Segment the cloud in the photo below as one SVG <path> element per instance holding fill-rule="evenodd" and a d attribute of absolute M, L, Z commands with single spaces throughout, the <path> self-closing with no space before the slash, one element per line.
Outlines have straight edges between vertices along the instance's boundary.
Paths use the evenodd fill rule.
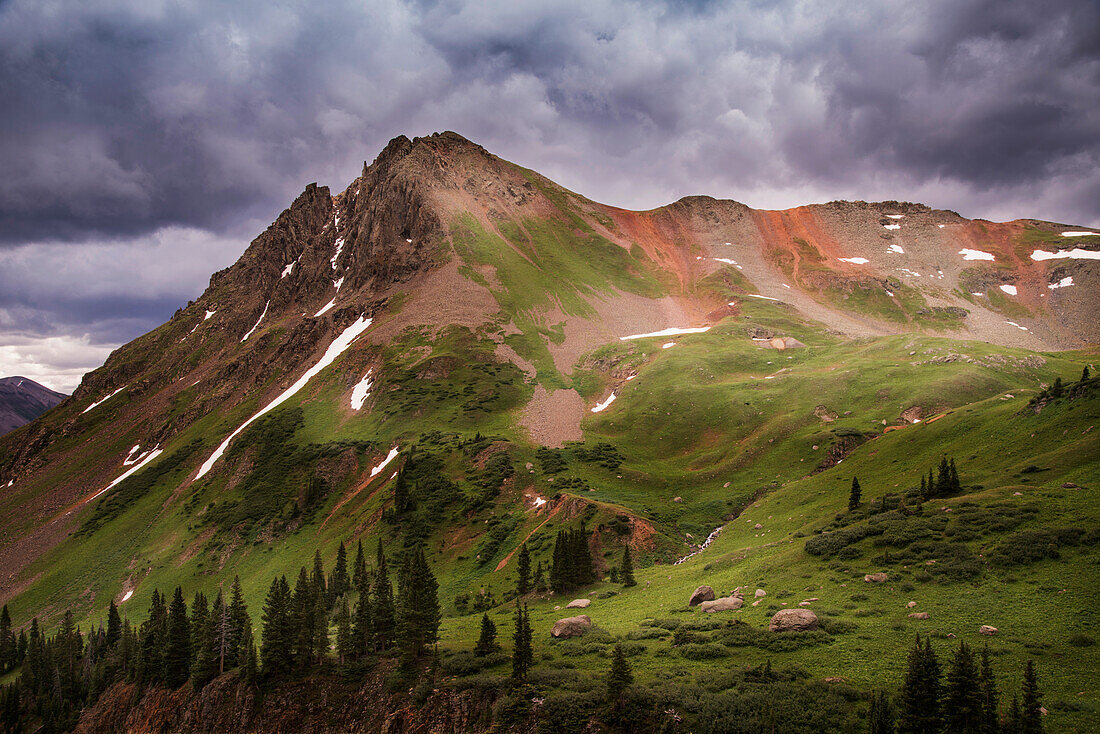
<path fill-rule="evenodd" d="M 78 336 L 38 337 L 0 332 L 0 374 L 30 378 L 55 391 L 71 394 L 79 383 L 84 373 L 102 364 L 115 346 L 93 343 L 88 335 Z"/>
<path fill-rule="evenodd" d="M 312 180 L 340 189 L 392 136 L 452 129 L 591 198 L 630 208 L 650 208 L 689 194 L 704 193 L 773 208 L 838 198 L 918 200 L 970 216 L 1002 219 L 1033 217 L 1100 227 L 1100 6 L 1090 0 L 878 0 L 874 2 L 658 2 L 598 0 L 380 0 L 319 3 L 111 0 L 68 3 L 9 0 L 0 4 L 0 84 L 5 100 L 0 136 L 0 305 L 3 328 L 46 337 L 77 334 L 118 343 L 147 329 L 201 290 L 210 272 L 225 265 Z"/>

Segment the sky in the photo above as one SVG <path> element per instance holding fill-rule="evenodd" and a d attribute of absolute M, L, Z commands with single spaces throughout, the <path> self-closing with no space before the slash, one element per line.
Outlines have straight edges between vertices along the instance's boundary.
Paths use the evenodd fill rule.
<path fill-rule="evenodd" d="M 312 180 L 341 191 L 392 137 L 455 130 L 501 156 L 536 170 L 589 198 L 626 208 L 649 209 L 692 193 L 731 198 L 763 209 L 839 199 L 910 200 L 998 221 L 1025 217 L 1100 227 L 1100 4 L 1093 0 L 914 0 L 610 2 L 606 0 L 370 0 L 310 2 L 259 0 L 0 0 L 0 376 L 21 374 L 68 393 L 117 346 L 154 327 L 203 291 L 212 273 L 229 265 Z"/>

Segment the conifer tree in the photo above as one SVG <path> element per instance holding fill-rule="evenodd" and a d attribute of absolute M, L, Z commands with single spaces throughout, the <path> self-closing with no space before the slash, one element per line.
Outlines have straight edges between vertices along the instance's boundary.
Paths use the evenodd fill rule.
<path fill-rule="evenodd" d="M 393 640 L 396 627 L 396 616 L 392 586 L 389 579 L 381 538 L 378 543 L 376 566 L 374 574 L 374 582 L 371 593 L 371 617 L 375 648 L 381 651 L 386 651 Z"/>
<path fill-rule="evenodd" d="M 337 555 L 329 587 L 329 594 L 333 603 L 341 596 L 347 593 L 350 589 L 350 582 L 347 565 L 347 556 L 345 544 L 341 542 L 338 548 Z"/>
<path fill-rule="evenodd" d="M 317 587 L 312 583 L 304 567 L 301 567 L 293 592 L 292 601 L 292 612 L 291 616 L 293 633 L 292 655 L 295 666 L 304 667 L 308 666 L 312 658 L 314 638 L 314 626 L 315 592 Z"/>
<path fill-rule="evenodd" d="M 365 570 L 360 574 L 357 586 L 358 597 L 356 604 L 352 621 L 352 647 L 351 658 L 356 660 L 373 649 L 372 610 L 369 576 Z"/>
<path fill-rule="evenodd" d="M 982 699 L 978 676 L 978 670 L 970 647 L 964 642 L 960 642 L 948 671 L 943 708 L 945 725 L 948 731 L 963 734 L 980 734 L 982 725 Z"/>
<path fill-rule="evenodd" d="M 940 701 L 940 671 L 938 659 L 931 647 L 929 638 L 922 647 L 919 635 L 908 656 L 908 665 L 901 693 L 900 719 L 898 726 L 899 734 L 938 734 L 941 726 Z"/>
<path fill-rule="evenodd" d="M 1002 734 L 1020 734 L 1022 727 L 1022 718 L 1017 695 L 1013 694 L 1009 708 L 1006 715 L 1004 725 L 1002 729 Z"/>
<path fill-rule="evenodd" d="M 1082 373 L 1080 378 L 1080 382 L 1085 382 L 1089 381 L 1090 377 L 1090 373 L 1089 366 L 1085 365 L 1083 368 Z"/>
<path fill-rule="evenodd" d="M 851 511 L 855 510 L 860 504 L 861 500 L 861 488 L 857 477 L 853 476 L 848 503 L 848 509 Z"/>
<path fill-rule="evenodd" d="M 337 637 L 337 652 L 341 665 L 355 656 L 354 639 L 351 616 L 347 599 L 343 598 L 338 605 L 336 615 Z"/>
<path fill-rule="evenodd" d="M 404 652 L 408 657 L 415 658 L 421 655 L 425 646 L 430 646 L 438 640 L 438 629 L 440 622 L 440 609 L 437 596 L 438 584 L 428 565 L 422 548 L 418 547 L 407 553 L 401 576 L 399 599 L 400 603 L 398 626 Z"/>
<path fill-rule="evenodd" d="M 532 645 L 533 635 L 528 619 L 528 614 L 526 605 L 521 606 L 517 605 L 513 638 L 512 671 L 512 680 L 517 683 L 526 681 L 530 669 L 533 663 L 533 649 Z"/>
<path fill-rule="evenodd" d="M 949 472 L 950 488 L 953 493 L 957 493 L 961 491 L 961 486 L 954 458 L 951 458 L 949 462 Z"/>
<path fill-rule="evenodd" d="M 884 691 L 875 691 L 872 695 L 868 717 L 868 734 L 895 734 L 894 712 L 888 696 Z"/>
<path fill-rule="evenodd" d="M 928 496 L 924 499 L 930 499 L 938 496 L 933 470 L 931 467 L 928 474 L 927 485 Z"/>
<path fill-rule="evenodd" d="M 1038 686 L 1036 668 L 1033 660 L 1028 660 L 1025 668 L 1022 689 L 1022 709 L 1020 715 L 1020 734 L 1041 734 L 1044 730 L 1041 708 L 1041 694 Z"/>
<path fill-rule="evenodd" d="M 327 594 L 327 585 L 321 555 L 319 549 L 315 551 L 313 562 L 313 569 L 309 579 L 314 589 L 319 591 L 323 596 Z"/>
<path fill-rule="evenodd" d="M 167 622 L 168 629 L 167 642 L 164 655 L 164 683 L 171 688 L 177 688 L 187 681 L 190 675 L 191 643 L 190 637 L 191 633 L 186 604 L 183 599 L 182 588 L 177 586 L 168 609 Z"/>
<path fill-rule="evenodd" d="M 356 557 L 354 562 L 352 582 L 356 590 L 361 590 L 365 581 L 369 586 L 369 579 L 367 575 L 367 568 L 361 539 L 358 539 Z"/>
<path fill-rule="evenodd" d="M 624 587 L 633 587 L 637 583 L 634 577 L 632 559 L 629 546 L 625 544 L 622 559 L 619 571 L 619 578 Z"/>
<path fill-rule="evenodd" d="M 242 644 L 242 638 L 246 629 L 251 630 L 252 624 L 243 595 L 239 577 L 235 576 L 230 592 L 229 614 L 231 625 L 231 634 L 224 666 L 226 670 L 242 664 L 243 659 L 242 654 L 245 648 Z"/>
<path fill-rule="evenodd" d="M 497 648 L 496 638 L 497 634 L 496 626 L 488 616 L 487 614 L 483 614 L 480 631 L 480 635 L 474 649 L 475 656 L 484 656 L 494 652 Z"/>
<path fill-rule="evenodd" d="M 312 626 L 310 659 L 316 664 L 324 663 L 330 644 L 328 631 L 329 623 L 324 591 L 314 588 L 313 610 L 310 620 Z"/>
<path fill-rule="evenodd" d="M 563 593 L 570 585 L 570 558 L 567 548 L 566 531 L 560 529 L 556 535 L 549 578 L 551 587 L 555 593 Z"/>
<path fill-rule="evenodd" d="M 546 587 L 545 573 L 543 567 L 541 559 L 536 565 L 535 572 L 532 581 L 532 587 L 537 591 L 544 591 Z"/>
<path fill-rule="evenodd" d="M 981 656 L 978 683 L 981 700 L 981 734 L 999 734 L 1000 730 L 999 717 L 999 697 L 988 645 L 983 648 Z"/>
<path fill-rule="evenodd" d="M 620 707 L 624 702 L 625 692 L 633 682 L 632 671 L 621 644 L 616 644 L 613 652 L 611 665 L 606 682 L 608 700 L 613 702 Z"/>
<path fill-rule="evenodd" d="M 206 596 L 201 592 L 196 592 L 191 605 L 191 668 L 192 676 L 197 689 L 214 677 L 213 642 L 211 636 L 210 615 Z"/>
<path fill-rule="evenodd" d="M 218 675 L 233 667 L 234 650 L 234 636 L 233 623 L 229 607 L 225 602 L 220 590 L 211 608 L 210 619 L 212 648 Z"/>
<path fill-rule="evenodd" d="M 530 581 L 531 568 L 530 567 L 530 557 L 525 542 L 521 546 L 517 562 L 517 579 L 516 592 L 518 596 L 522 596 L 526 594 L 531 590 Z"/>
<path fill-rule="evenodd" d="M 113 649 L 117 644 L 121 638 L 122 628 L 122 621 L 117 607 L 112 597 L 109 605 L 107 626 L 105 640 L 105 644 L 108 649 Z"/>
<path fill-rule="evenodd" d="M 6 672 L 15 666 L 17 649 L 16 639 L 12 630 L 12 624 L 8 607 L 5 603 L 0 611 L 0 673 Z M 112 599 L 111 610 L 116 610 Z"/>
<path fill-rule="evenodd" d="M 1050 390 L 1050 396 L 1055 399 L 1061 398 L 1064 394 L 1064 386 L 1061 377 L 1056 377 L 1054 382 Z"/>
<path fill-rule="evenodd" d="M 273 581 L 267 595 L 262 613 L 263 626 L 260 653 L 260 661 L 265 675 L 277 675 L 287 672 L 291 666 L 291 647 L 294 641 L 290 634 L 292 629 L 290 624 L 289 591 L 285 576 Z"/>
<path fill-rule="evenodd" d="M 930 496 L 927 484 L 927 479 L 922 473 L 921 479 L 920 490 L 920 495 L 924 500 L 930 499 Z M 904 498 L 903 496 L 900 503 L 904 503 Z"/>
<path fill-rule="evenodd" d="M 397 515 L 403 515 L 409 512 L 415 508 L 414 502 L 412 498 L 412 494 L 409 489 L 406 470 L 410 465 L 413 459 L 410 457 L 406 459 L 406 464 L 399 471 L 396 479 L 394 483 L 394 510 Z"/>
<path fill-rule="evenodd" d="M 258 663 L 256 647 L 254 641 L 251 625 L 242 628 L 239 639 L 238 657 L 240 661 L 240 676 L 247 683 L 251 684 L 255 682 L 258 675 Z"/>

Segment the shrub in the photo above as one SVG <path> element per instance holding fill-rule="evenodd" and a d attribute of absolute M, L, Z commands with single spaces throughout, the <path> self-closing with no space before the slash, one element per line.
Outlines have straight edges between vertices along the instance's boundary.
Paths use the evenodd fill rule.
<path fill-rule="evenodd" d="M 729 655 L 729 651 L 724 647 L 720 645 L 712 643 L 691 643 L 681 646 L 680 651 L 680 655 L 686 659 L 695 660 L 700 660 L 715 659 L 725 657 Z"/>
<path fill-rule="evenodd" d="M 1081 633 L 1072 635 L 1068 638 L 1067 642 L 1071 645 L 1078 647 L 1090 647 L 1095 645 L 1095 639 L 1088 635 Z"/>

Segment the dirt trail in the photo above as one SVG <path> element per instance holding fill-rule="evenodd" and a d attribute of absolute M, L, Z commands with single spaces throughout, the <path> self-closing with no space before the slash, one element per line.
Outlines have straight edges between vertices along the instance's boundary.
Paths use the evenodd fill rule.
<path fill-rule="evenodd" d="M 499 571 L 505 568 L 508 562 L 521 546 L 525 543 L 540 529 L 551 519 L 559 513 L 565 502 L 564 497 L 558 501 L 553 509 L 548 513 L 546 518 L 535 528 L 527 534 L 521 542 L 503 559 L 498 564 L 494 571 Z"/>

